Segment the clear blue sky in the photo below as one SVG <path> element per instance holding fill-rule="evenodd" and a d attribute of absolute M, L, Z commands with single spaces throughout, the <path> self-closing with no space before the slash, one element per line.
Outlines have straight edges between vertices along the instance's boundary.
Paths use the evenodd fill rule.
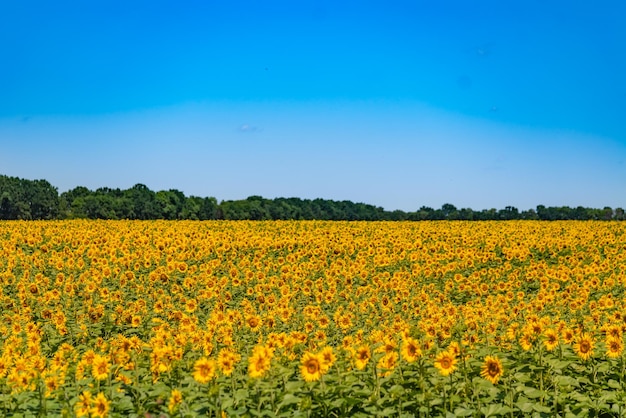
<path fill-rule="evenodd" d="M 76 186 L 128 188 L 140 182 L 155 190 L 176 188 L 188 195 L 213 196 L 219 200 L 240 199 L 250 196 L 344 199 L 395 209 L 416 210 L 423 205 L 439 208 L 445 202 L 472 209 L 548 206 L 626 207 L 626 1 L 611 1 L 343 1 L 58 1 L 2 0 L 0 10 L 0 174 L 51 181 L 62 192 Z"/>

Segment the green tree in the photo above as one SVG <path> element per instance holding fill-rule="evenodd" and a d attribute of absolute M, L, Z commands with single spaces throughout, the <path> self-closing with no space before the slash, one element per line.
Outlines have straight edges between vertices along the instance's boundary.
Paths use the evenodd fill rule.
<path fill-rule="evenodd" d="M 161 218 L 162 214 L 160 212 L 155 199 L 155 193 L 146 186 L 142 184 L 137 184 L 124 192 L 124 196 L 130 199 L 133 203 L 133 219 L 141 219 L 148 220 Z"/>

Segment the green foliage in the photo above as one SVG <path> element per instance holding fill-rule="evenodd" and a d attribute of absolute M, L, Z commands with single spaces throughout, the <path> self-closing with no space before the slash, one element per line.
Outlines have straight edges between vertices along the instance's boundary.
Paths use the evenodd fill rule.
<path fill-rule="evenodd" d="M 430 220 L 591 220 L 626 220 L 626 215 L 622 208 L 613 209 L 607 206 L 601 209 L 537 206 L 536 210 L 520 211 L 511 205 L 499 210 L 493 208 L 475 211 L 470 208 L 459 208 L 447 202 L 439 210 L 424 206 L 413 212 L 399 210 L 386 211 L 382 208 L 367 204 L 323 199 L 278 198 L 266 199 L 260 196 L 251 196 L 243 200 L 231 200 L 219 202 L 213 197 L 186 196 L 183 192 L 173 189 L 154 192 L 145 185 L 138 184 L 126 190 L 103 187 L 93 191 L 80 186 L 59 195 L 57 189 L 44 180 L 27 180 L 0 175 L 0 218 L 5 220 L 32 219 L 71 219 L 78 218 L 99 219 L 176 220 L 180 219 L 199 220 L 369 220 L 411 221 Z"/>

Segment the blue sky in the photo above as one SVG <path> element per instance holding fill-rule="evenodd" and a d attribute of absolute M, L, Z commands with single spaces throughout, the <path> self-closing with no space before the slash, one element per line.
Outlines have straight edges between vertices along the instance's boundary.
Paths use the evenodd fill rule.
<path fill-rule="evenodd" d="M 177 1 L 8 1 L 0 4 L 0 173 L 29 179 L 46 178 L 62 192 L 77 186 L 126 188 L 140 182 L 155 190 L 177 188 L 188 195 L 213 196 L 222 201 L 250 196 L 347 199 L 392 209 L 417 210 L 421 205 L 439 207 L 444 203 L 479 209 L 512 205 L 524 210 L 540 204 L 626 207 L 626 3 L 619 1 L 405 1 L 397 2 L 345 1 L 249 2 Z"/>

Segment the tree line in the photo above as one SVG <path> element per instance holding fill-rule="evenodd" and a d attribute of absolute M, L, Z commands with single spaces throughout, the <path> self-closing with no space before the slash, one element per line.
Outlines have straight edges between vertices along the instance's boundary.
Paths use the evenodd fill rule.
<path fill-rule="evenodd" d="M 81 186 L 59 194 L 58 189 L 45 180 L 31 180 L 0 175 L 0 220 L 93 219 L 127 219 L 150 220 L 162 219 L 215 220 L 388 220 L 396 221 L 405 220 L 417 221 L 426 220 L 626 220 L 624 209 L 607 207 L 600 209 L 579 206 L 575 208 L 538 206 L 534 209 L 520 211 L 511 205 L 501 209 L 486 209 L 478 211 L 468 208 L 458 208 L 448 202 L 438 209 L 424 206 L 413 212 L 399 210 L 389 211 L 369 204 L 323 199 L 282 198 L 268 199 L 256 195 L 243 200 L 227 200 L 219 202 L 213 197 L 188 196 L 176 189 L 153 191 L 141 183 L 124 190 L 105 187 L 94 190 Z"/>

